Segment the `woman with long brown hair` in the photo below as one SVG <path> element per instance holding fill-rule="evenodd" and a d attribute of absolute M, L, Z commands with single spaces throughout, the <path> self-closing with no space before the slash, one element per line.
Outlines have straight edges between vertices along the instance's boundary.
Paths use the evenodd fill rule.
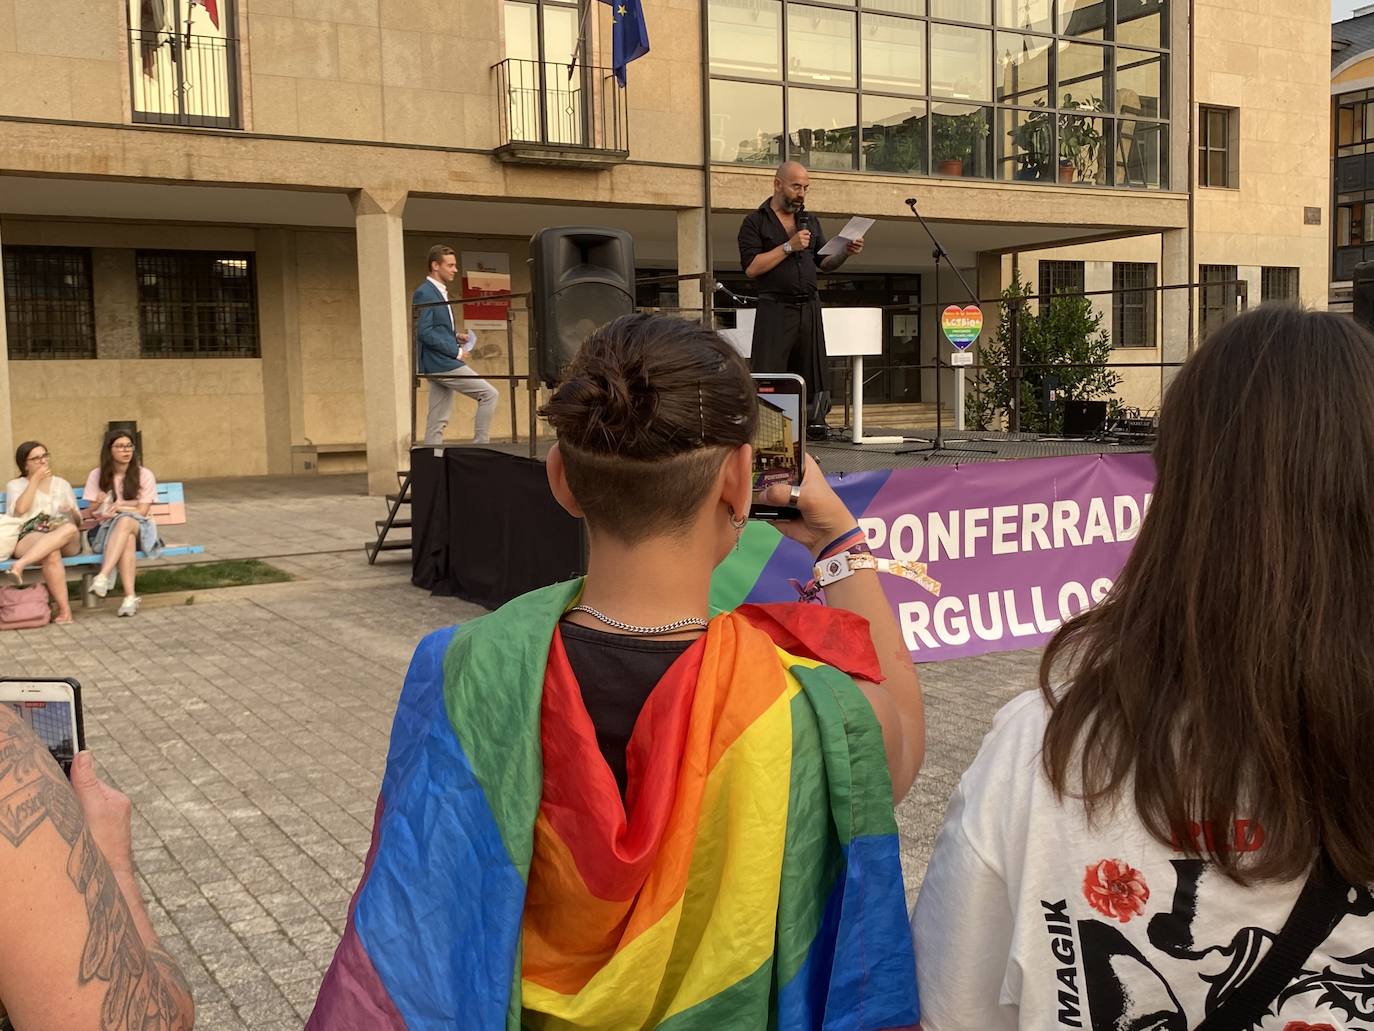
<path fill-rule="evenodd" d="M 102 564 L 91 585 L 91 592 L 103 599 L 114 584 L 116 571 L 122 584 L 124 597 L 117 614 L 130 617 L 137 613 L 140 601 L 135 591 L 136 560 L 140 550 L 154 558 L 162 548 L 156 525 L 148 515 L 156 497 L 156 480 L 151 470 L 141 466 L 132 434 L 122 430 L 111 430 L 105 435 L 100 452 L 100 465 L 89 474 L 84 490 L 84 499 L 89 502 L 91 517 L 96 524 L 87 532 L 92 550 L 102 556 Z"/>
<path fill-rule="evenodd" d="M 1131 555 L 1109 597 L 1058 631 L 1042 658 L 1039 688 L 1005 706 L 954 794 L 913 917 L 926 1031 L 1065 1026 L 1101 1028 L 1341 1028 L 1374 1012 L 1374 761 L 1374 337 L 1345 317 L 1266 306 L 1229 322 L 1189 360 L 1167 392 L 1160 418 L 1154 498 Z"/>

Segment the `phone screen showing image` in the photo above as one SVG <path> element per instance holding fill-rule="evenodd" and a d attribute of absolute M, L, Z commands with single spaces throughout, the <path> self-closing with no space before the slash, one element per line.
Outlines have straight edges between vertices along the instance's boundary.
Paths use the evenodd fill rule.
<path fill-rule="evenodd" d="M 65 771 L 69 771 L 70 764 L 77 751 L 74 739 L 74 718 L 71 703 L 63 701 L 43 701 L 26 700 L 5 702 L 12 712 L 28 725 Z"/>
<path fill-rule="evenodd" d="M 800 377 L 789 375 L 755 375 L 758 400 L 758 422 L 753 441 L 753 492 L 751 517 L 768 519 L 791 519 L 800 516 L 794 507 L 771 505 L 764 500 L 764 493 L 768 487 L 777 484 L 793 485 L 800 483 L 803 469 L 804 385 Z"/>

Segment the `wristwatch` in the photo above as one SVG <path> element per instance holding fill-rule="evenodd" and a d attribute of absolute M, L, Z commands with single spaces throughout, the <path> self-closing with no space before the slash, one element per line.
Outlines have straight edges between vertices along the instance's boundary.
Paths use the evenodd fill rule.
<path fill-rule="evenodd" d="M 783 251 L 785 255 L 791 255 L 794 250 L 789 240 L 784 242 L 782 246 Z"/>

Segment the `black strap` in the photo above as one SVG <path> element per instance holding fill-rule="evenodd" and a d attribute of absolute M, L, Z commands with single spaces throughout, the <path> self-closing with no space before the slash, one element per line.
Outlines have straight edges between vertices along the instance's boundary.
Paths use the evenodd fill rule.
<path fill-rule="evenodd" d="M 1290 915 L 1263 958 L 1253 972 L 1227 994 L 1223 1002 L 1196 1027 L 1195 1031 L 1243 1031 L 1259 1023 L 1282 992 L 1297 976 L 1314 950 L 1328 938 L 1341 918 L 1350 911 L 1348 897 L 1351 887 L 1336 871 L 1324 850 L 1318 858 Z"/>

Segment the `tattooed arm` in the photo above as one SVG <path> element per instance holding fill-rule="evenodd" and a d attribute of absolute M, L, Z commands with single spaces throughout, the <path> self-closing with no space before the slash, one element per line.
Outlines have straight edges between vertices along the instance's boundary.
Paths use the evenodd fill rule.
<path fill-rule="evenodd" d="M 96 778 L 89 753 L 82 753 L 72 767 L 72 787 L 30 729 L 7 710 L 0 710 L 0 929 L 0 997 L 15 1026 L 23 1031 L 96 1031 L 169 1031 L 193 1027 L 194 1009 L 190 991 L 175 961 L 159 944 L 135 880 L 129 841 L 129 800 Z"/>

